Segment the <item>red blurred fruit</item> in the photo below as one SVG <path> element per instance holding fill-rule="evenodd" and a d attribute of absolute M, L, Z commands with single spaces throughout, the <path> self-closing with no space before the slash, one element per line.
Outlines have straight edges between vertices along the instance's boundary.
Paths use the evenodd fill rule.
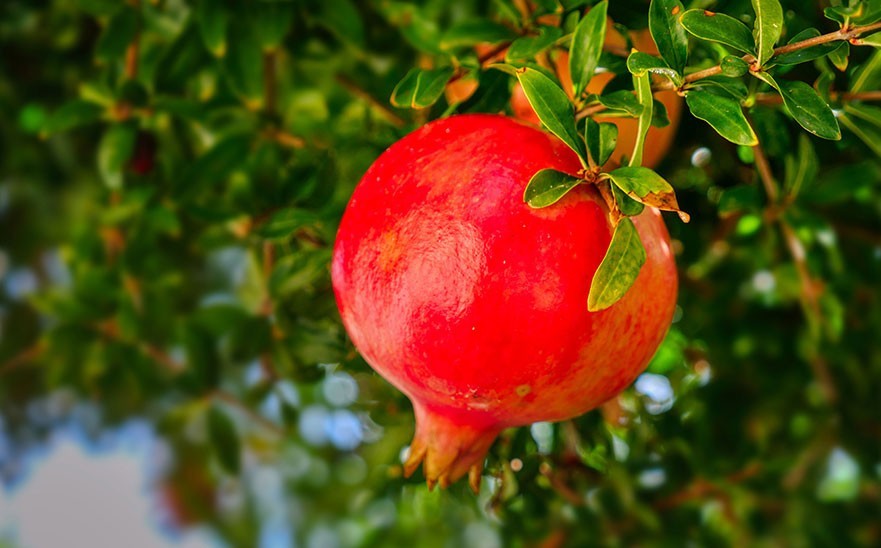
<path fill-rule="evenodd" d="M 553 206 L 534 210 L 522 202 L 523 191 L 532 175 L 544 167 L 576 174 L 582 167 L 573 152 L 551 135 L 503 116 L 463 114 L 430 123 L 391 146 L 368 170 L 352 196 L 339 228 L 332 265 L 333 284 L 342 319 L 356 347 L 376 371 L 411 398 L 418 423 L 404 472 L 411 474 L 423 460 L 427 483 L 446 486 L 468 473 L 472 487 L 477 490 L 485 454 L 499 432 L 506 427 L 571 418 L 594 408 L 623 390 L 644 369 L 670 324 L 677 293 L 677 276 L 666 229 L 657 211 L 649 209 L 634 219 L 648 256 L 635 284 L 620 301 L 604 311 L 589 313 L 586 304 L 591 280 L 610 243 L 611 229 L 607 207 L 593 187 L 579 186 Z"/>

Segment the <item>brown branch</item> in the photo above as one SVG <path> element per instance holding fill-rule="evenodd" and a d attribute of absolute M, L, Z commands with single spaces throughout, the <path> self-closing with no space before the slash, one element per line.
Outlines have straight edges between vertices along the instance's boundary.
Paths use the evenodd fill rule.
<path fill-rule="evenodd" d="M 852 101 L 881 101 L 881 91 L 877 91 L 854 92 L 831 92 L 829 98 L 833 101 L 849 102 Z M 778 93 L 772 91 L 767 93 L 758 93 L 755 97 L 756 104 L 771 105 L 783 104 L 782 96 Z"/>
<path fill-rule="evenodd" d="M 873 24 L 859 27 L 843 28 L 833 32 L 776 48 L 773 56 L 789 53 L 824 44 L 837 41 L 847 41 L 872 32 L 881 29 L 881 21 Z M 704 78 L 721 74 L 721 64 L 713 67 L 689 74 L 684 77 L 683 86 Z M 673 90 L 677 87 L 669 80 L 656 86 L 654 90 Z M 740 58 L 752 66 L 756 60 L 754 56 L 747 54 Z"/>
<path fill-rule="evenodd" d="M 185 371 L 186 365 L 177 361 L 163 349 L 151 343 L 144 341 L 137 342 L 125 339 L 120 332 L 119 327 L 113 319 L 93 326 L 94 330 L 101 336 L 110 341 L 129 346 L 135 347 L 142 353 L 151 359 L 170 373 L 176 375 Z"/>
<path fill-rule="evenodd" d="M 264 287 L 265 294 L 261 307 L 260 314 L 268 318 L 273 314 L 273 302 L 270 293 L 270 281 L 276 260 L 276 248 L 271 242 L 267 241 L 263 245 L 263 250 L 262 263 Z M 264 375 L 269 381 L 274 381 L 280 378 L 280 376 L 274 365 L 272 358 L 269 352 L 265 352 L 260 355 L 259 362 Z"/>
<path fill-rule="evenodd" d="M 699 477 L 682 490 L 659 500 L 653 504 L 654 508 L 661 510 L 672 509 L 690 501 L 710 496 L 721 498 L 727 498 L 726 494 L 720 486 L 704 478 Z M 737 484 L 756 476 L 762 469 L 762 465 L 757 462 L 752 462 L 744 468 L 725 477 L 724 482 L 728 484 Z"/>
<path fill-rule="evenodd" d="M 352 80 L 346 76 L 338 73 L 335 78 L 337 82 L 353 95 L 366 102 L 380 113 L 384 118 L 395 126 L 401 129 L 408 123 L 394 111 L 390 106 L 374 97 Z"/>
<path fill-rule="evenodd" d="M 247 417 L 267 430 L 280 437 L 284 437 L 286 433 L 284 428 L 269 420 L 256 412 L 235 396 L 222 390 L 215 390 L 210 393 L 210 397 L 226 404 L 238 410 Z"/>
<path fill-rule="evenodd" d="M 776 221 L 780 228 L 785 243 L 794 263 L 800 282 L 800 299 L 809 324 L 822 325 L 823 315 L 819 300 L 822 290 L 821 284 L 813 278 L 807 263 L 807 255 L 803 245 L 794 230 L 783 215 L 785 205 L 779 204 L 780 194 L 779 187 L 774 176 L 767 156 L 760 143 L 753 147 L 757 172 L 768 196 L 768 205 L 765 218 L 769 221 Z M 820 386 L 826 401 L 831 404 L 837 401 L 837 390 L 827 363 L 821 356 L 816 355 L 807 359 L 813 374 Z"/>
<path fill-rule="evenodd" d="M 41 341 L 23 350 L 0 365 L 0 375 L 5 375 L 11 372 L 31 363 L 40 357 L 46 349 L 46 344 Z"/>
<path fill-rule="evenodd" d="M 770 206 L 774 211 L 774 216 L 776 216 L 776 211 L 780 194 L 778 185 L 775 179 L 768 159 L 760 143 L 756 144 L 753 148 L 755 158 L 755 162 L 758 173 L 767 195 Z"/>

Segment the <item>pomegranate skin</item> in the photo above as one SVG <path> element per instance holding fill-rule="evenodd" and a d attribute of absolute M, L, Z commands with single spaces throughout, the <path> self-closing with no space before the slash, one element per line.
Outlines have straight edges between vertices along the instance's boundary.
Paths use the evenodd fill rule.
<path fill-rule="evenodd" d="M 582 168 L 576 156 L 555 137 L 506 117 L 491 115 L 460 115 L 432 122 L 395 143 L 370 167 L 355 190 L 339 226 L 332 264 L 333 285 L 342 320 L 355 346 L 377 372 L 411 399 L 416 416 L 416 432 L 404 470 L 409 476 L 424 459 L 424 473 L 430 487 L 439 481 L 443 487 L 470 472 L 471 487 L 477 488 L 486 451 L 501 429 L 541 421 L 557 421 L 580 415 L 619 393 L 646 367 L 670 325 L 676 299 L 677 277 L 668 234 L 658 211 L 649 208 L 633 219 L 648 254 L 634 286 L 612 307 L 592 314 L 586 305 L 591 280 L 608 247 L 612 231 L 606 207 L 593 188 L 581 185 L 550 207 L 534 210 L 522 202 L 523 192 L 532 175 L 545 167 L 575 174 Z"/>

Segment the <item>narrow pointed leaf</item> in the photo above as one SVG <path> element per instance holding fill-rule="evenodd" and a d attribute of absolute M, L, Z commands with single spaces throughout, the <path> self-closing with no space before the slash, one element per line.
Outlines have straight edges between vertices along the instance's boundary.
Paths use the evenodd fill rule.
<path fill-rule="evenodd" d="M 790 154 L 785 157 L 785 166 L 784 189 L 787 196 L 791 199 L 797 197 L 802 187 L 814 181 L 819 170 L 819 161 L 815 150 L 809 137 L 802 132 L 799 136 L 797 152 L 795 155 Z"/>
<path fill-rule="evenodd" d="M 530 180 L 524 192 L 523 200 L 532 208 L 544 208 L 557 202 L 582 181 L 578 178 L 563 172 L 548 168 L 540 170 Z"/>
<path fill-rule="evenodd" d="M 587 145 L 591 155 L 597 165 L 602 166 L 607 162 L 617 145 L 618 129 L 617 125 L 607 122 L 599 123 L 591 118 L 586 118 L 585 133 Z"/>
<path fill-rule="evenodd" d="M 116 124 L 109 127 L 104 134 L 98 146 L 97 159 L 98 170 L 107 187 L 116 191 L 122 187 L 127 165 L 132 156 L 136 138 L 136 128 L 130 124 Z"/>
<path fill-rule="evenodd" d="M 639 166 L 642 162 L 646 136 L 652 123 L 653 115 L 654 100 L 651 87 L 651 77 L 647 72 L 640 75 L 633 75 L 634 86 L 637 92 L 637 97 L 642 107 L 642 110 L 639 117 L 636 139 L 630 161 L 630 166 Z"/>
<path fill-rule="evenodd" d="M 681 16 L 680 21 L 684 28 L 693 35 L 702 39 L 721 43 L 744 53 L 754 53 L 755 43 L 753 36 L 749 28 L 739 20 L 724 14 L 698 9 L 692 9 L 687 11 Z"/>
<path fill-rule="evenodd" d="M 841 72 L 843 72 L 847 70 L 849 64 L 850 48 L 850 44 L 846 42 L 839 43 L 839 47 L 829 52 L 828 56 L 833 65 Z"/>
<path fill-rule="evenodd" d="M 861 63 L 859 68 L 855 71 L 852 77 L 850 91 L 853 92 L 858 92 L 878 89 L 881 84 L 881 50 L 875 50 L 869 58 L 869 59 Z"/>
<path fill-rule="evenodd" d="M 759 66 L 763 66 L 774 55 L 774 48 L 782 32 L 783 24 L 783 11 L 779 0 L 751 0 L 756 16 L 753 32 L 757 51 L 757 58 Z"/>
<path fill-rule="evenodd" d="M 849 114 L 843 114 L 839 119 L 844 126 L 866 144 L 875 154 L 881 158 L 881 132 L 873 127 L 869 126 L 851 118 Z"/>
<path fill-rule="evenodd" d="M 559 138 L 573 150 L 583 160 L 586 155 L 585 144 L 577 132 L 573 107 L 566 93 L 551 79 L 535 69 L 526 68 L 517 71 L 517 77 L 531 106 L 535 111 L 538 117 L 548 130 Z"/>
<path fill-rule="evenodd" d="M 633 117 L 638 117 L 642 111 L 642 107 L 638 99 L 633 92 L 626 90 L 621 90 L 610 93 L 601 95 L 597 97 L 598 102 L 609 110 L 616 111 L 622 111 Z"/>
<path fill-rule="evenodd" d="M 443 34 L 439 46 L 446 51 L 463 47 L 470 47 L 480 43 L 498 43 L 512 38 L 512 31 L 507 27 L 499 23 L 494 22 L 488 19 L 473 19 L 463 21 L 454 25 Z"/>
<path fill-rule="evenodd" d="M 569 65 L 574 87 L 574 96 L 579 97 L 593 76 L 598 64 L 605 39 L 606 23 L 606 17 L 608 4 L 607 0 L 603 0 L 589 11 L 579 23 L 575 30 L 570 47 Z"/>
<path fill-rule="evenodd" d="M 66 103 L 50 115 L 44 123 L 41 132 L 44 137 L 55 133 L 98 122 L 103 114 L 105 109 L 102 106 L 92 102 L 77 99 Z"/>
<path fill-rule="evenodd" d="M 669 79 L 677 86 L 682 82 L 678 72 L 670 68 L 663 59 L 643 52 L 635 51 L 628 56 L 627 63 L 628 71 L 635 75 L 641 75 L 647 72 L 661 75 Z"/>
<path fill-rule="evenodd" d="M 237 474 L 241 467 L 241 441 L 232 420 L 219 407 L 211 407 L 207 416 L 207 424 L 209 437 L 219 463 L 229 474 Z"/>
<path fill-rule="evenodd" d="M 870 35 L 859 39 L 855 45 L 859 45 L 876 47 L 881 47 L 881 32 Z"/>
<path fill-rule="evenodd" d="M 755 74 L 760 78 L 776 88 L 780 93 L 787 109 L 795 120 L 807 131 L 822 138 L 832 140 L 839 140 L 841 136 L 840 128 L 834 114 L 829 106 L 809 84 L 799 81 L 777 81 L 767 73 L 761 72 Z"/>
<path fill-rule="evenodd" d="M 644 211 L 645 206 L 641 203 L 631 198 L 615 184 L 612 184 L 611 186 L 615 201 L 621 213 L 626 216 L 636 216 Z"/>
<path fill-rule="evenodd" d="M 425 108 L 434 104 L 442 95 L 446 85 L 453 72 L 451 66 L 439 69 L 425 70 L 416 68 L 409 71 L 405 77 L 399 82 L 392 93 L 391 102 L 396 106 L 404 108 Z"/>
<path fill-rule="evenodd" d="M 687 60 L 687 34 L 678 17 L 684 12 L 683 4 L 678 0 L 652 0 L 649 9 L 649 30 L 660 54 L 670 68 L 681 74 L 684 70 Z"/>
<path fill-rule="evenodd" d="M 670 184 L 653 170 L 643 167 L 622 167 L 612 171 L 607 174 L 614 184 L 630 197 L 644 204 L 663 210 L 676 212 L 684 222 L 688 222 L 690 216 L 680 210 L 674 190 Z"/>
<path fill-rule="evenodd" d="M 730 78 L 738 78 L 746 74 L 749 70 L 749 64 L 740 57 L 730 55 L 723 58 L 720 64 L 720 67 L 723 75 Z"/>
<path fill-rule="evenodd" d="M 718 132 L 724 138 L 736 144 L 748 146 L 752 146 L 758 143 L 757 137 L 747 121 L 739 102 L 735 99 L 700 90 L 692 90 L 686 96 L 686 102 L 692 114 L 696 117 L 706 122 Z"/>
<path fill-rule="evenodd" d="M 195 16 L 196 23 L 205 46 L 215 57 L 221 57 L 225 55 L 227 46 L 226 42 L 229 14 L 226 3 L 222 0 L 202 0 L 196 5 Z"/>
<path fill-rule="evenodd" d="M 506 60 L 511 60 L 526 59 L 531 58 L 550 47 L 563 36 L 563 31 L 558 27 L 542 26 L 538 36 L 531 36 L 518 38 L 512 42 L 506 54 Z"/>
<path fill-rule="evenodd" d="M 608 249 L 592 280 L 587 303 L 589 311 L 596 312 L 610 307 L 622 298 L 635 282 L 646 259 L 646 253 L 638 233 L 632 221 L 626 217 L 621 219 L 615 229 Z"/>

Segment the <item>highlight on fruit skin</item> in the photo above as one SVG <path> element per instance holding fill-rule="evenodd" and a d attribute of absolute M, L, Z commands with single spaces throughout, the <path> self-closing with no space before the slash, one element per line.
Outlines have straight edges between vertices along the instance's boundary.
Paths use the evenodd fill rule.
<path fill-rule="evenodd" d="M 658 212 L 650 208 L 632 219 L 646 248 L 647 258 L 632 288 L 612 307 L 591 314 L 586 305 L 591 280 L 608 247 L 612 229 L 607 208 L 595 188 L 581 184 L 553 206 L 535 210 L 522 202 L 523 191 L 532 175 L 545 167 L 575 174 L 582 168 L 576 156 L 558 139 L 534 127 L 499 115 L 460 115 L 431 122 L 392 145 L 370 167 L 355 190 L 339 227 L 332 264 L 333 285 L 342 320 L 354 344 L 371 367 L 412 400 L 417 427 L 403 471 L 412 475 L 421 463 L 428 486 L 447 486 L 467 475 L 472 488 L 478 490 L 485 455 L 503 428 L 573 418 L 604 403 L 629 385 L 644 370 L 670 325 L 676 300 L 677 277 L 668 234 Z"/>

